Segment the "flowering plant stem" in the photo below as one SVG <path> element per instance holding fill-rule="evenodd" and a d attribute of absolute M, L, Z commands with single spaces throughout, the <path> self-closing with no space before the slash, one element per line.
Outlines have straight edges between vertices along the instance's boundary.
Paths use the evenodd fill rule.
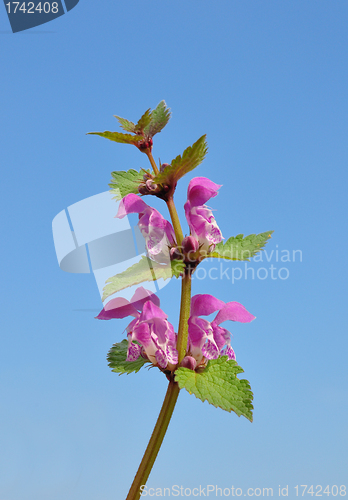
<path fill-rule="evenodd" d="M 169 197 L 168 201 L 167 202 L 167 206 L 171 217 L 172 223 L 174 230 L 178 246 L 181 246 L 183 238 L 183 234 L 180 223 L 176 208 L 174 202 L 173 197 Z"/>
<path fill-rule="evenodd" d="M 179 393 L 179 387 L 177 383 L 170 380 L 166 395 L 158 418 L 154 429 L 146 450 L 138 470 L 128 494 L 126 500 L 138 500 L 141 495 L 140 487 L 146 484 L 147 480 L 157 456 L 169 424 Z"/>
<path fill-rule="evenodd" d="M 182 279 L 181 303 L 179 324 L 177 344 L 178 358 L 179 366 L 186 353 L 188 338 L 188 320 L 190 315 L 191 295 L 191 273 L 185 274 L 185 275 Z"/>
<path fill-rule="evenodd" d="M 162 443 L 172 416 L 179 393 L 179 386 L 172 378 L 169 383 L 167 391 L 158 419 L 138 470 L 134 479 L 126 500 L 138 500 L 141 495 L 140 487 L 146 483 L 151 471 Z M 177 347 L 179 357 L 178 361 L 179 365 L 185 355 L 188 338 L 188 321 L 190 313 L 191 295 L 191 274 L 186 272 L 182 280 L 181 300 Z M 167 202 L 178 245 L 181 245 L 183 238 L 182 230 L 174 202 L 171 196 Z M 158 171 L 151 153 L 149 153 L 148 157 L 155 172 Z"/>
<path fill-rule="evenodd" d="M 157 175 L 159 172 L 158 168 L 156 164 L 152 154 L 150 150 L 147 150 L 146 154 L 148 157 L 154 172 Z"/>

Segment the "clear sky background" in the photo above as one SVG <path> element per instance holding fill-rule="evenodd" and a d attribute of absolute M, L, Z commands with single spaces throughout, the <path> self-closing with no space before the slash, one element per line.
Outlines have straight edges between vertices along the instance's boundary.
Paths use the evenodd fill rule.
<path fill-rule="evenodd" d="M 219 0 L 103 2 L 81 0 L 67 15 L 30 31 L 12 35 L 4 7 L 0 9 L 1 113 L 1 256 L 0 451 L 0 500 L 104 500 L 125 498 L 149 438 L 166 390 L 167 380 L 155 369 L 120 377 L 110 371 L 104 357 L 113 343 L 121 340 L 128 319 L 103 322 L 93 319 L 102 305 L 93 275 L 63 273 L 57 263 L 50 224 L 57 213 L 71 204 L 108 189 L 111 170 L 147 167 L 147 158 L 132 147 L 85 135 L 89 131 L 119 130 L 114 114 L 136 121 L 145 110 L 164 99 L 174 112 L 168 127 L 155 137 L 154 156 L 167 163 L 206 132 L 210 151 L 203 164 L 181 182 L 175 196 L 182 220 L 188 180 L 196 175 L 210 177 L 222 186 L 218 197 L 210 202 L 224 237 L 275 230 L 266 248 L 270 259 L 248 264 L 256 270 L 276 266 L 275 279 L 245 279 L 244 264 L 225 264 L 228 271 L 220 280 L 194 280 L 193 293 L 210 293 L 225 301 L 239 301 L 258 318 L 251 325 L 225 324 L 234 334 L 232 345 L 255 395 L 254 423 L 206 404 L 182 391 L 166 437 L 148 483 L 149 487 L 216 485 L 223 488 L 263 488 L 289 486 L 289 498 L 295 498 L 295 485 L 348 485 L 347 360 L 347 103 L 347 38 L 348 4 L 344 1 Z M 161 305 L 176 327 L 179 308 L 179 281 L 173 281 L 160 292 Z M 283 250 L 300 250 L 294 262 L 279 262 Z M 240 267 L 244 275 L 232 285 L 231 267 Z M 288 280 L 277 277 L 280 267 L 289 269 Z"/>

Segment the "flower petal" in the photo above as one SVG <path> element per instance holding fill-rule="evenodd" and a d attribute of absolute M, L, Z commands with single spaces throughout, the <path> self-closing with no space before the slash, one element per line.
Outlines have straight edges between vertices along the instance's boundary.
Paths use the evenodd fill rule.
<path fill-rule="evenodd" d="M 211 295 L 207 294 L 198 294 L 193 296 L 191 300 L 191 316 L 199 316 L 203 315 L 207 316 L 219 309 L 222 309 L 225 305 L 225 303 Z"/>
<path fill-rule="evenodd" d="M 139 356 L 141 351 L 141 347 L 139 345 L 132 342 L 130 342 L 128 346 L 127 355 L 126 361 L 135 361 Z"/>
<path fill-rule="evenodd" d="M 140 213 L 144 211 L 149 206 L 137 195 L 132 193 L 127 195 L 121 200 L 116 217 L 121 219 L 128 214 L 133 213 Z"/>
<path fill-rule="evenodd" d="M 188 188 L 188 200 L 192 208 L 193 207 L 203 205 L 211 198 L 216 196 L 218 194 L 218 190 L 221 186 L 204 177 L 196 177 L 190 181 Z"/>
<path fill-rule="evenodd" d="M 124 318 L 128 316 L 137 316 L 138 314 L 137 308 L 127 300 L 120 297 L 118 297 L 111 300 L 107 303 L 99 314 L 94 318 L 102 320 L 108 320 L 116 318 L 117 319 Z"/>
<path fill-rule="evenodd" d="M 153 302 L 149 301 L 146 301 L 144 305 L 140 318 L 140 321 L 150 321 L 154 319 L 155 318 L 162 318 L 166 319 L 168 317 L 160 307 L 156 306 Z"/>
<path fill-rule="evenodd" d="M 156 360 L 159 366 L 163 369 L 164 369 L 167 367 L 168 361 L 166 355 L 162 349 L 158 349 L 155 354 Z"/>
<path fill-rule="evenodd" d="M 176 365 L 178 362 L 178 352 L 175 347 L 171 344 L 169 343 L 167 346 L 166 351 L 166 355 L 169 363 Z"/>
<path fill-rule="evenodd" d="M 208 339 L 207 339 L 206 343 L 203 345 L 202 350 L 203 355 L 208 359 L 217 359 L 219 356 L 219 351 L 216 345 L 212 340 Z"/>
<path fill-rule="evenodd" d="M 256 318 L 250 313 L 249 313 L 243 305 L 237 302 L 228 302 L 219 312 L 216 317 L 214 321 L 217 325 L 227 320 L 236 321 L 244 323 L 251 322 Z"/>
<path fill-rule="evenodd" d="M 235 360 L 236 358 L 235 353 L 231 346 L 229 345 L 228 345 L 220 352 L 220 356 L 222 356 L 227 355 L 230 360 Z"/>
<path fill-rule="evenodd" d="M 151 300 L 155 305 L 159 306 L 160 304 L 160 299 L 152 292 L 148 290 L 141 286 L 137 288 L 134 294 L 131 299 L 131 304 L 138 310 L 142 310 L 143 306 L 146 301 Z"/>

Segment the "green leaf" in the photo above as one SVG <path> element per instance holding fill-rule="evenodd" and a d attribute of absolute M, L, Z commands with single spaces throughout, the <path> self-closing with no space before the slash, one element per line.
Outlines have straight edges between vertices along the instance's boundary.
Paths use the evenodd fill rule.
<path fill-rule="evenodd" d="M 138 145 L 136 143 L 144 139 L 143 138 L 142 136 L 133 135 L 116 132 L 104 131 L 106 132 L 93 132 L 86 134 L 89 135 L 97 135 L 108 139 L 115 142 L 122 143 Z"/>
<path fill-rule="evenodd" d="M 233 411 L 239 416 L 243 416 L 252 422 L 252 411 L 253 407 L 252 403 L 253 395 L 251 391 L 249 382 L 245 379 L 239 380 L 236 374 L 243 373 L 243 369 L 233 360 L 229 360 L 226 355 L 214 360 L 210 360 L 203 372 L 199 373 L 187 368 L 180 367 L 175 373 L 175 380 L 178 382 L 180 389 L 184 388 L 191 394 L 193 393 L 196 397 L 204 402 L 206 400 L 213 405 L 229 412 Z"/>
<path fill-rule="evenodd" d="M 142 116 L 137 123 L 135 127 L 135 132 L 137 133 L 144 132 L 145 127 L 146 127 L 150 124 L 151 120 L 151 109 L 149 108 Z"/>
<path fill-rule="evenodd" d="M 111 192 L 115 195 L 114 199 L 119 200 L 128 194 L 132 193 L 139 194 L 138 189 L 139 185 L 144 182 L 143 177 L 145 172 L 149 173 L 149 171 L 143 170 L 139 172 L 133 169 L 126 171 L 116 171 L 111 173 L 112 177 L 109 187 L 111 188 Z"/>
<path fill-rule="evenodd" d="M 110 278 L 106 281 L 106 285 L 103 290 L 104 294 L 103 293 L 102 302 L 111 295 L 130 286 L 139 284 L 145 281 L 154 281 L 162 278 L 165 280 L 174 276 L 178 277 L 184 269 L 184 263 L 181 261 L 172 260 L 171 265 L 162 265 L 144 256 L 142 256 L 141 260 L 123 272 L 116 275 Z"/>
<path fill-rule="evenodd" d="M 205 158 L 207 151 L 206 135 L 204 135 L 196 141 L 192 146 L 186 148 L 182 156 L 178 156 L 161 172 L 154 178 L 154 182 L 158 184 L 162 184 L 175 185 L 179 179 L 199 165 Z"/>
<path fill-rule="evenodd" d="M 244 238 L 242 233 L 234 237 L 230 237 L 225 243 L 221 242 L 217 244 L 213 252 L 207 255 L 207 257 L 222 258 L 230 260 L 241 260 L 247 261 L 261 251 L 274 231 L 270 231 L 258 234 L 252 234 Z"/>
<path fill-rule="evenodd" d="M 126 119 L 120 117 L 116 115 L 113 116 L 119 121 L 121 128 L 122 128 L 126 131 L 130 132 L 135 133 L 135 127 L 136 127 L 134 123 Z"/>
<path fill-rule="evenodd" d="M 143 365 L 150 362 L 140 356 L 136 361 L 126 361 L 128 344 L 128 342 L 125 338 L 121 343 L 115 343 L 108 353 L 107 358 L 108 364 L 112 371 L 121 374 L 127 373 L 128 374 L 133 372 L 137 373 L 141 369 Z"/>
<path fill-rule="evenodd" d="M 149 124 L 144 128 L 145 135 L 152 137 L 156 134 L 160 132 L 165 127 L 169 120 L 171 115 L 170 108 L 169 109 L 163 99 L 152 112 L 151 115 L 151 120 Z"/>

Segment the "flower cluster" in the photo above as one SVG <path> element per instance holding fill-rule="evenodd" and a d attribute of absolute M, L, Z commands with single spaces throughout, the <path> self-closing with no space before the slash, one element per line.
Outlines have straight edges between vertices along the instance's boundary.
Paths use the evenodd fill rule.
<path fill-rule="evenodd" d="M 146 246 L 149 257 L 160 263 L 168 263 L 170 258 L 175 258 L 182 256 L 189 256 L 189 260 L 197 259 L 200 253 L 206 255 L 215 249 L 215 245 L 223 240 L 221 232 L 211 211 L 205 204 L 210 198 L 217 196 L 220 186 L 203 177 L 197 177 L 190 181 L 188 188 L 188 199 L 184 206 L 186 218 L 190 229 L 190 236 L 185 237 L 180 248 L 175 238 L 173 226 L 155 209 L 146 204 L 137 194 L 129 194 L 122 199 L 116 218 L 122 218 L 131 213 L 139 213 L 139 219 L 138 224 L 141 232 L 145 239 Z"/>
<path fill-rule="evenodd" d="M 146 204 L 140 197 L 135 194 L 129 194 L 121 200 L 116 217 L 121 219 L 131 213 L 139 213 L 139 219 L 138 226 L 145 240 L 147 251 L 150 258 L 160 263 L 165 263 L 169 262 L 169 249 L 176 245 L 174 229 L 169 221 L 165 220 L 161 214 L 155 209 Z"/>
<path fill-rule="evenodd" d="M 229 359 L 235 359 L 235 354 L 230 342 L 231 334 L 228 330 L 218 325 L 228 320 L 242 322 L 242 323 L 251 322 L 255 317 L 250 313 L 246 309 L 243 305 L 237 302 L 231 302 L 225 303 L 209 294 L 199 294 L 191 298 L 191 314 L 188 323 L 188 357 L 193 358 L 188 360 L 183 360 L 185 365 L 189 367 L 198 365 L 205 362 L 205 359 L 215 359 L 220 356 L 227 355 Z M 208 316 L 218 310 L 217 316 L 211 322 L 199 316 Z"/>
<path fill-rule="evenodd" d="M 138 287 L 130 301 L 123 298 L 117 298 L 110 300 L 96 318 L 103 320 L 109 320 L 115 318 L 124 318 L 128 316 L 133 316 L 134 318 L 126 328 L 128 341 L 127 361 L 135 361 L 141 355 L 153 363 L 153 365 L 158 366 L 163 369 L 173 369 L 178 362 L 178 354 L 176 348 L 177 335 L 174 331 L 173 325 L 167 321 L 167 315 L 162 311 L 158 297 L 142 287 Z"/>
<path fill-rule="evenodd" d="M 221 232 L 211 211 L 205 204 L 211 198 L 216 196 L 221 185 L 218 185 L 206 178 L 202 177 L 198 177 L 191 180 L 188 187 L 188 199 L 184 206 L 186 218 L 191 232 L 191 236 L 198 242 L 200 250 L 207 254 L 214 250 L 217 243 L 221 242 L 223 238 Z"/>
<path fill-rule="evenodd" d="M 116 298 L 108 302 L 96 319 L 109 320 L 114 318 L 135 317 L 126 328 L 128 341 L 127 361 L 135 361 L 141 355 L 162 369 L 173 370 L 178 362 L 178 353 L 176 349 L 176 343 L 177 337 L 172 324 L 167 321 L 167 316 L 160 307 L 160 302 L 157 296 L 142 287 L 138 287 L 130 302 L 123 298 Z M 219 325 L 225 321 L 251 322 L 255 317 L 246 310 L 244 306 L 237 302 L 230 302 L 226 303 L 208 294 L 199 294 L 191 298 L 191 313 L 188 323 L 188 340 L 187 355 L 182 362 L 182 366 L 194 369 L 208 360 L 213 359 L 226 355 L 230 359 L 235 359 L 235 354 L 230 344 L 231 333 Z M 217 310 L 218 312 L 214 320 L 211 322 L 199 316 L 208 316 Z"/>

